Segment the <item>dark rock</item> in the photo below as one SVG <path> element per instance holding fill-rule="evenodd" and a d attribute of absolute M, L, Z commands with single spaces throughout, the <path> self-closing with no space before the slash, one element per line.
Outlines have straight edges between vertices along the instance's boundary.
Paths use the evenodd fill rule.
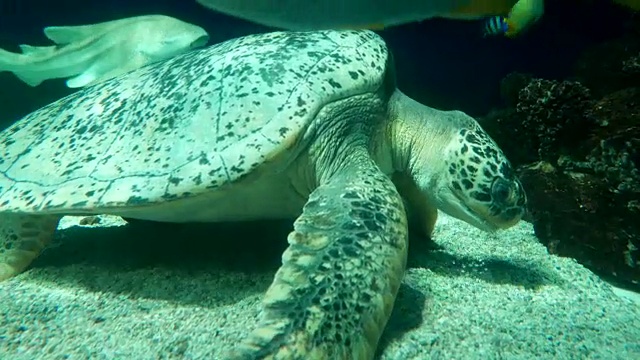
<path fill-rule="evenodd" d="M 589 128 L 594 125 L 594 120 L 586 114 L 592 102 L 589 90 L 577 81 L 557 81 L 538 79 L 531 79 L 524 86 L 520 85 L 517 104 L 512 108 L 495 111 L 478 121 L 483 127 L 500 145 L 515 166 L 541 160 L 545 160 L 554 163 L 561 154 L 571 153 L 585 137 Z M 516 74 L 515 79 L 506 81 L 514 83 L 527 78 Z M 518 88 L 518 85 L 513 85 L 512 89 Z"/>
<path fill-rule="evenodd" d="M 536 235 L 552 254 L 574 258 L 582 264 L 602 276 L 620 284 L 640 289 L 640 221 L 640 207 L 637 200 L 633 201 L 612 191 L 606 179 L 600 176 L 563 170 L 545 162 L 538 162 L 520 168 L 518 172 L 529 197 L 530 205 L 529 211 Z"/>
<path fill-rule="evenodd" d="M 626 73 L 631 74 L 640 74 L 640 52 L 639 54 L 628 59 L 623 62 L 622 70 Z"/>
<path fill-rule="evenodd" d="M 640 290 L 640 150 L 640 86 L 612 92 L 595 101 L 587 89 L 578 82 L 534 79 L 520 90 L 517 107 L 494 112 L 480 121 L 483 126 L 498 143 L 517 168 L 529 198 L 528 220 L 533 223 L 536 234 L 551 253 L 574 258 L 600 275 Z"/>
<path fill-rule="evenodd" d="M 588 116 L 600 126 L 592 129 L 584 146 L 592 150 L 587 157 L 588 165 L 596 174 L 604 178 L 614 191 L 621 194 L 631 194 L 640 198 L 640 88 L 632 88 L 613 93 L 597 102 L 593 108 L 588 111 Z"/>
<path fill-rule="evenodd" d="M 534 79 L 519 92 L 519 101 L 516 108 L 522 119 L 522 126 L 525 132 L 533 136 L 532 140 L 538 151 L 539 159 L 547 161 L 556 161 L 559 155 L 572 151 L 586 134 L 587 129 L 592 125 L 585 115 L 585 110 L 591 105 L 591 96 L 589 90 L 577 81 L 555 81 L 539 79 Z"/>

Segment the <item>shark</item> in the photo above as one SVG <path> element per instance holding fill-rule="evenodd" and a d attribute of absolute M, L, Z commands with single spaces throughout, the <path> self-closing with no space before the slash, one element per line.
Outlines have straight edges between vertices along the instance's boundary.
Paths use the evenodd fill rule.
<path fill-rule="evenodd" d="M 207 45 L 210 36 L 203 28 L 166 15 L 153 14 L 132 17 L 85 25 L 65 26 L 50 26 L 43 29 L 44 35 L 55 44 L 46 46 L 19 45 L 21 53 L 15 53 L 0 48 L 0 72 L 5 71 L 11 72 L 26 84 L 33 87 L 40 85 L 44 80 L 61 78 L 66 79 L 66 86 L 70 88 L 79 88 L 95 84 L 149 64 L 170 58 L 175 56 Z"/>

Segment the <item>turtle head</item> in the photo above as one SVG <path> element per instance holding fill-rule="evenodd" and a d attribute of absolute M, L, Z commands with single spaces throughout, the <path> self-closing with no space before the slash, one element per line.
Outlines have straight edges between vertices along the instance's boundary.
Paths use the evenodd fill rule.
<path fill-rule="evenodd" d="M 525 213 L 527 198 L 525 192 L 510 163 L 497 145 L 472 117 L 460 111 L 442 111 L 430 108 L 412 101 L 410 106 L 398 106 L 400 117 L 404 118 L 399 123 L 405 135 L 397 140 L 402 143 L 400 147 L 400 157 L 406 159 L 397 170 L 409 172 L 417 188 L 426 198 L 427 204 L 485 231 L 509 228 L 517 223 Z M 401 102 L 407 104 L 406 98 Z"/>
<path fill-rule="evenodd" d="M 484 230 L 491 231 L 500 228 L 504 229 L 515 225 L 524 215 L 527 201 L 526 194 L 512 166 L 498 146 L 478 124 L 474 119 L 463 113 L 456 112 L 460 126 L 455 130 L 449 144 L 445 147 L 439 177 L 434 178 L 435 200 L 439 209 Z"/>

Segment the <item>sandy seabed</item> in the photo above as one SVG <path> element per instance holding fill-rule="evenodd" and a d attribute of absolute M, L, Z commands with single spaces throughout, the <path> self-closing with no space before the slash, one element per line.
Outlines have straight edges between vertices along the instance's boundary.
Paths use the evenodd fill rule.
<path fill-rule="evenodd" d="M 78 225 L 82 218 L 66 217 L 62 221 L 54 242 L 28 271 L 0 284 L 0 359 L 14 360 L 99 359 L 219 359 L 255 325 L 262 296 L 277 269 L 291 222 L 259 222 L 250 226 L 233 224 L 204 225 L 128 224 L 118 217 L 100 216 L 94 225 Z M 574 260 L 550 255 L 534 236 L 531 224 L 523 222 L 511 229 L 494 234 L 484 233 L 460 221 L 441 214 L 434 236 L 435 245 L 415 240 L 411 241 L 409 266 L 391 318 L 379 346 L 377 359 L 626 359 L 640 359 L 640 306 L 636 294 L 617 291 Z"/>

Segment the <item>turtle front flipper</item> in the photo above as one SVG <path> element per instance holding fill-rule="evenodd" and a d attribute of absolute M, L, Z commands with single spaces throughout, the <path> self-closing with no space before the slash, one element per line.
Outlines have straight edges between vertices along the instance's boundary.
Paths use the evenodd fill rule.
<path fill-rule="evenodd" d="M 405 270 L 408 241 L 407 223 L 402 201 L 393 184 L 370 159 L 366 158 L 350 164 L 312 192 L 302 214 L 294 224 L 294 231 L 288 236 L 289 248 L 283 253 L 283 262 L 264 298 L 263 318 L 259 325 L 228 359 L 316 359 L 372 359 L 382 332 L 390 315 Z"/>
<path fill-rule="evenodd" d="M 426 239 L 430 239 L 433 232 L 438 215 L 438 210 L 427 198 L 424 194 L 418 187 L 413 179 L 407 174 L 398 172 L 393 175 L 392 179 L 396 187 L 404 199 L 409 222 L 409 226 L 411 230 L 416 232 L 420 236 Z"/>
<path fill-rule="evenodd" d="M 0 215 L 0 281 L 5 280 L 19 273 L 29 266 L 33 260 L 37 257 L 46 245 L 50 242 L 57 227 L 60 217 L 51 215 L 39 215 L 6 213 Z"/>

